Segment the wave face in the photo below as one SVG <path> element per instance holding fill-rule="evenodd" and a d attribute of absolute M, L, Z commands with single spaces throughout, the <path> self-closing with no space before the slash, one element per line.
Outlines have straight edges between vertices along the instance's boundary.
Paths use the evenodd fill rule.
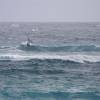
<path fill-rule="evenodd" d="M 95 51 L 96 52 L 100 52 L 100 48 L 98 45 L 98 47 L 94 45 L 85 45 L 73 46 L 69 46 L 71 45 L 67 46 L 58 46 L 54 47 L 53 45 L 53 47 L 39 46 L 33 45 L 29 46 L 25 45 L 20 45 L 18 48 L 25 51 L 30 51 L 43 52 L 91 52 Z"/>

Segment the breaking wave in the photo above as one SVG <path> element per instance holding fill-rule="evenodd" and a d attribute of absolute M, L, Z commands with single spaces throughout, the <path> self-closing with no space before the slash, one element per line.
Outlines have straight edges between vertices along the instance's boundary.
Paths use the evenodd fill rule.
<path fill-rule="evenodd" d="M 0 61 L 3 60 L 13 60 L 17 61 L 28 60 L 34 59 L 45 60 L 49 59 L 52 60 L 61 60 L 69 62 L 80 63 L 84 63 L 89 62 L 93 63 L 96 62 L 100 62 L 100 53 L 99 55 L 100 50 L 100 46 L 92 45 L 87 45 L 71 46 L 57 46 L 53 47 L 39 46 L 31 44 L 32 45 L 28 46 L 26 44 L 22 44 L 18 47 L 9 48 L 7 47 L 0 47 L 0 48 L 2 51 L 0 55 Z M 95 54 L 87 54 L 90 52 L 96 52 L 96 56 Z M 33 52 L 28 52 L 31 51 Z M 87 53 L 82 53 L 85 52 Z M 4 54 L 3 52 L 4 50 Z M 6 50 L 6 54 L 5 52 Z"/>
<path fill-rule="evenodd" d="M 13 60 L 17 61 L 28 60 L 36 59 L 43 60 L 61 60 L 71 62 L 82 63 L 89 62 L 93 63 L 91 62 L 100 62 L 100 56 L 90 55 L 77 54 L 69 55 L 57 55 L 51 54 L 53 55 L 49 54 L 35 54 L 31 55 L 33 54 L 29 55 L 25 55 L 11 54 L 6 55 L 8 54 L 4 55 L 0 55 L 0 60 Z"/>

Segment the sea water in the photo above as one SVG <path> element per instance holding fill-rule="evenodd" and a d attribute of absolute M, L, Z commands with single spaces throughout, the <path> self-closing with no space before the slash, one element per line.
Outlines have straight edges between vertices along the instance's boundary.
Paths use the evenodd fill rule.
<path fill-rule="evenodd" d="M 100 100 L 100 23 L 64 23 L 60 22 L 54 23 L 39 23 L 25 22 L 11 22 L 5 23 L 7 22 L 3 22 L 1 23 L 0 24 L 0 100 Z M 27 41 L 27 37 L 28 37 L 32 40 L 32 44 L 31 46 L 23 45 L 22 46 L 23 42 Z"/>

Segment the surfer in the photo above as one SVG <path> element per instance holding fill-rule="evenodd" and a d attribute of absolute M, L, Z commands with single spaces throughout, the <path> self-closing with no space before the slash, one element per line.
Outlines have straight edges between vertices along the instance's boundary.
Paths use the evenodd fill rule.
<path fill-rule="evenodd" d="M 27 35 L 27 39 L 26 46 L 29 47 L 31 46 L 32 42 L 32 41 L 29 37 L 29 35 Z"/>
<path fill-rule="evenodd" d="M 26 43 L 27 47 L 30 47 L 32 42 L 30 38 L 28 36 L 27 39 L 27 45 Z"/>

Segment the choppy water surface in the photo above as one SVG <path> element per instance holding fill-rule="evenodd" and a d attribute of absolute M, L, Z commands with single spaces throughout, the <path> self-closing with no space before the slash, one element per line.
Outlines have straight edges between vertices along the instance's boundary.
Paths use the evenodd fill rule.
<path fill-rule="evenodd" d="M 100 100 L 100 35 L 100 23 L 0 23 L 0 100 Z M 21 43 L 26 41 L 27 37 L 27 33 L 33 42 L 33 43 L 30 47 L 24 46 L 21 45 Z"/>

